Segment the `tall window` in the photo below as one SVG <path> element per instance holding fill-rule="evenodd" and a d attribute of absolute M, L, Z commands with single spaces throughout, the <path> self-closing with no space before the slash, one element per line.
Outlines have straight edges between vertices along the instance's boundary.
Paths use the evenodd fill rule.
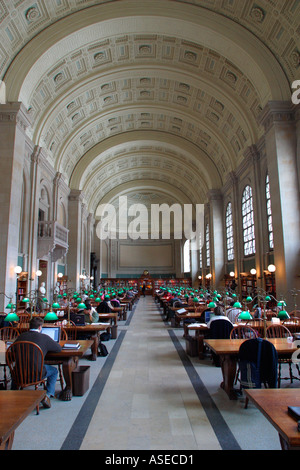
<path fill-rule="evenodd" d="M 252 189 L 248 184 L 244 190 L 242 198 L 242 219 L 243 233 L 244 251 L 244 255 L 247 256 L 255 254 L 256 249 L 255 248 L 255 234 L 254 223 L 253 202 Z"/>
<path fill-rule="evenodd" d="M 210 245 L 209 228 L 209 224 L 207 224 L 206 227 L 205 238 L 206 256 L 206 266 L 209 267 L 210 267 Z"/>
<path fill-rule="evenodd" d="M 185 244 L 184 245 L 184 271 L 185 273 L 189 273 L 190 271 L 190 240 L 186 240 Z"/>
<path fill-rule="evenodd" d="M 268 233 L 269 249 L 272 250 L 274 249 L 273 228 L 272 219 L 271 200 L 270 193 L 269 176 L 267 173 L 266 180 L 265 188 L 266 190 L 266 199 L 267 213 Z"/>
<path fill-rule="evenodd" d="M 233 205 L 229 202 L 227 206 L 226 213 L 225 221 L 226 227 L 226 238 L 227 256 L 227 260 L 230 261 L 234 260 L 234 246 L 233 227 L 232 206 Z"/>
<path fill-rule="evenodd" d="M 201 270 L 203 266 L 202 263 L 202 238 L 200 233 L 199 242 L 199 267 Z"/>

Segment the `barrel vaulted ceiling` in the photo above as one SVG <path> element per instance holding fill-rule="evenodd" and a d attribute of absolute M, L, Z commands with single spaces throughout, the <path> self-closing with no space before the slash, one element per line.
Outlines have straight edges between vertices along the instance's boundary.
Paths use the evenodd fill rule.
<path fill-rule="evenodd" d="M 193 204 L 205 202 L 208 190 L 221 188 L 229 174 L 240 164 L 247 147 L 256 143 L 263 133 L 257 118 L 269 100 L 290 100 L 292 81 L 299 79 L 300 61 L 300 0 L 200 0 L 191 1 L 161 0 L 115 0 L 107 1 L 85 0 L 0 0 L 0 78 L 6 83 L 7 101 L 22 101 L 28 111 L 32 123 L 27 132 L 35 144 L 43 147 L 57 172 L 61 173 L 71 188 L 82 190 L 90 212 L 96 214 L 98 204 L 115 200 L 120 194 L 143 200 L 162 200 Z"/>

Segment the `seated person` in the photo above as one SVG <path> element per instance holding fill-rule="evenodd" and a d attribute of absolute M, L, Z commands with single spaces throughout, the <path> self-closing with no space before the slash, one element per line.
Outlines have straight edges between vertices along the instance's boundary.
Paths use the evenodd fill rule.
<path fill-rule="evenodd" d="M 41 333 L 43 324 L 44 322 L 42 318 L 38 317 L 33 317 L 30 321 L 29 326 L 29 330 L 19 335 L 15 342 L 22 341 L 27 341 L 32 342 L 38 345 L 41 349 L 45 358 L 47 352 L 60 352 L 62 348 L 59 343 L 55 341 L 47 335 Z M 41 401 L 42 405 L 46 408 L 50 408 L 51 404 L 50 397 L 55 395 L 55 387 L 58 375 L 58 369 L 55 367 L 50 365 L 44 364 L 43 373 L 43 377 L 47 377 L 46 384 L 46 397 Z M 14 389 L 14 384 L 12 384 L 12 389 Z"/>
<path fill-rule="evenodd" d="M 86 308 L 84 311 L 85 317 L 85 322 L 88 324 L 95 323 L 99 322 L 99 315 L 95 308 L 91 306 L 92 305 L 88 302 L 85 302 Z"/>
<path fill-rule="evenodd" d="M 110 305 L 110 297 L 107 293 L 104 297 L 104 301 L 103 299 L 98 305 L 96 309 L 97 312 L 100 313 L 111 313 L 112 311 L 112 309 Z"/>
<path fill-rule="evenodd" d="M 232 324 L 232 323 L 229 318 L 225 315 L 221 306 L 216 306 L 213 310 L 214 315 L 207 324 L 208 328 L 209 327 L 211 326 L 212 322 L 220 320 L 225 320 Z"/>

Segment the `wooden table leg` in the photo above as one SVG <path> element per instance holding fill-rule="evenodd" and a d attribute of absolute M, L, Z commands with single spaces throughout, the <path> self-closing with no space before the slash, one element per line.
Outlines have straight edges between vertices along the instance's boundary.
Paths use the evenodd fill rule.
<path fill-rule="evenodd" d="M 64 361 L 62 365 L 64 378 L 66 386 L 65 387 L 60 394 L 59 397 L 62 401 L 70 401 L 72 398 L 72 374 L 73 370 L 77 367 L 78 363 L 78 357 L 70 357 L 70 358 Z"/>
<path fill-rule="evenodd" d="M 236 369 L 237 361 L 235 357 L 228 355 L 220 355 L 220 363 L 222 371 L 223 378 L 223 382 L 221 384 L 221 388 L 223 388 L 226 393 L 231 400 L 237 400 L 237 395 L 234 389 L 234 381 L 236 373 Z"/>

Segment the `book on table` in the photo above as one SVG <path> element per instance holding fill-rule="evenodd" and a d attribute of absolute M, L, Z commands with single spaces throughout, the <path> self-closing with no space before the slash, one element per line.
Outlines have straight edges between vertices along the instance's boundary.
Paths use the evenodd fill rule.
<path fill-rule="evenodd" d="M 80 343 L 66 343 L 63 345 L 63 349 L 79 349 L 80 347 Z"/>

